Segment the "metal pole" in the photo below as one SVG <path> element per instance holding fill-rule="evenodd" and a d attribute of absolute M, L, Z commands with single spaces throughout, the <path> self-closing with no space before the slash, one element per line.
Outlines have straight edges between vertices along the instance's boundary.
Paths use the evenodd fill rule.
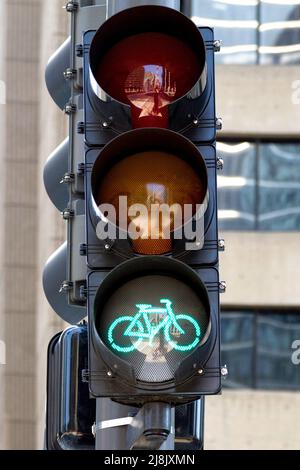
<path fill-rule="evenodd" d="M 96 403 L 96 418 L 95 433 L 96 439 L 95 446 L 96 450 L 128 450 L 127 436 L 128 428 L 132 421 L 132 419 L 137 413 L 139 409 L 119 404 L 108 398 L 97 398 Z"/>

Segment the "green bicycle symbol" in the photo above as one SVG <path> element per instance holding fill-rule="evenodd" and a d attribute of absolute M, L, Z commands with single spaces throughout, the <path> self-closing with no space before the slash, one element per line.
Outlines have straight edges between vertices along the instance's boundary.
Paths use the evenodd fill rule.
<path fill-rule="evenodd" d="M 196 347 L 200 341 L 201 331 L 199 324 L 192 316 L 185 314 L 174 314 L 171 300 L 162 298 L 159 302 L 165 307 L 154 307 L 148 304 L 136 304 L 138 311 L 134 316 L 122 316 L 117 318 L 110 326 L 108 332 L 108 339 L 110 346 L 118 352 L 127 353 L 134 351 L 142 341 L 148 340 L 148 344 L 151 346 L 154 339 L 158 334 L 162 330 L 166 342 L 174 349 L 180 351 L 189 351 Z M 115 337 L 121 335 L 123 340 L 128 338 L 128 345 L 119 345 Z M 154 326 L 148 317 L 156 314 L 156 320 Z M 180 343 L 173 338 L 180 338 Z"/>

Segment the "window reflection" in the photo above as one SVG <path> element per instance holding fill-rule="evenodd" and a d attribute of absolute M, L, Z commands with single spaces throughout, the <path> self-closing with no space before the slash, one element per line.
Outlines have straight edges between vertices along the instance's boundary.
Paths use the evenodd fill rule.
<path fill-rule="evenodd" d="M 269 64 L 295 64 L 300 62 L 300 0 L 201 0 L 191 0 L 189 13 L 195 23 L 199 26 L 209 26 L 214 27 L 216 36 L 223 41 L 223 46 L 216 59 L 219 63 L 230 64 L 237 63 L 252 64 L 256 63 Z"/>
<path fill-rule="evenodd" d="M 232 388 L 236 388 L 253 387 L 253 382 L 252 372 L 253 368 L 253 356 L 252 352 L 254 347 L 254 329 L 253 314 L 243 312 L 239 313 L 231 313 L 227 312 L 222 316 L 221 324 L 222 363 L 228 365 L 230 368 L 230 373 L 226 382 L 226 386 Z"/>
<path fill-rule="evenodd" d="M 274 230 L 279 231 L 296 230 L 300 229 L 300 144 L 279 144 L 273 143 L 267 144 L 260 144 L 259 151 L 259 176 L 258 187 L 259 185 L 258 228 L 261 230 Z"/>
<path fill-rule="evenodd" d="M 252 64 L 256 63 L 257 47 L 257 43 L 256 39 L 258 23 L 256 11 L 257 7 L 257 2 L 253 0 L 238 1 L 212 0 L 192 0 L 190 14 L 194 22 L 199 26 L 210 26 L 215 28 L 215 36 L 222 41 L 222 47 L 220 52 L 216 56 L 216 60 L 221 63 L 245 63 Z"/>
<path fill-rule="evenodd" d="M 256 184 L 255 178 L 256 170 L 256 157 L 255 144 L 247 142 L 239 143 L 217 143 L 217 152 L 223 156 L 225 163 L 224 168 L 221 175 L 218 175 L 218 208 L 219 228 L 225 230 L 251 230 L 255 229 L 256 194 L 255 188 Z"/>
<path fill-rule="evenodd" d="M 277 231 L 291 231 L 300 230 L 300 144 L 276 143 L 258 143 L 243 142 L 234 144 L 222 143 L 217 143 L 218 153 L 224 157 L 225 164 L 222 173 L 218 178 L 218 187 L 219 225 L 221 230 L 248 230 Z"/>
<path fill-rule="evenodd" d="M 262 2 L 260 11 L 261 21 L 259 28 L 260 38 L 260 62 L 266 64 L 290 64 L 299 63 L 300 59 L 300 1 L 295 2 L 277 2 L 269 3 Z"/>
<path fill-rule="evenodd" d="M 221 333 L 222 363 L 226 364 L 230 372 L 228 378 L 224 383 L 224 387 L 235 388 L 252 388 L 286 390 L 300 390 L 300 375 L 296 365 L 291 362 L 292 350 L 291 346 L 294 341 L 300 338 L 300 316 L 298 312 L 291 312 L 257 311 L 236 312 L 225 311 L 221 317 Z"/>

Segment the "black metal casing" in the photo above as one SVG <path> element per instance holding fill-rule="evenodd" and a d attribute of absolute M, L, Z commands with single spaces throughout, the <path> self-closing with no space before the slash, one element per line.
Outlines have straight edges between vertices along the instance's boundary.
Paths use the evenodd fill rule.
<path fill-rule="evenodd" d="M 93 450 L 95 446 L 94 437 L 92 433 L 92 426 L 95 420 L 95 400 L 89 397 L 88 383 L 82 381 L 82 372 L 87 368 L 88 343 L 87 324 L 71 327 L 53 337 L 48 347 L 47 366 L 47 397 L 46 420 L 45 446 L 47 450 Z"/>
<path fill-rule="evenodd" d="M 186 403 L 206 394 L 216 394 L 220 392 L 221 383 L 220 371 L 219 316 L 219 284 L 218 271 L 214 268 L 206 268 L 202 267 L 194 271 L 203 282 L 207 290 L 210 307 L 211 325 L 211 333 L 206 343 L 198 348 L 196 354 L 192 356 L 182 364 L 182 369 L 178 369 L 178 376 L 190 376 L 179 385 L 175 383 L 147 385 L 138 383 L 131 368 L 115 356 L 113 361 L 111 351 L 98 339 L 94 329 L 94 316 L 95 300 L 98 288 L 108 275 L 108 271 L 93 271 L 89 274 L 88 283 L 88 289 L 89 335 L 89 375 L 90 389 L 92 396 L 101 396 L 110 397 L 126 404 L 141 404 L 145 401 L 150 401 L 156 398 L 178 404 Z M 143 260 L 143 264 L 151 264 L 151 256 Z M 123 267 L 128 263 L 127 272 L 131 270 L 129 262 L 124 262 Z M 162 270 L 163 272 L 163 257 L 152 257 L 157 259 L 161 258 Z"/>
<path fill-rule="evenodd" d="M 86 293 L 89 325 L 89 384 L 91 395 L 95 397 L 110 397 L 120 402 L 139 406 L 145 401 L 157 399 L 179 404 L 194 400 L 206 394 L 220 393 L 221 385 L 220 362 L 219 305 L 218 244 L 217 205 L 217 186 L 216 181 L 217 161 L 215 144 L 216 132 L 214 59 L 214 36 L 212 28 L 202 27 L 198 29 L 205 48 L 205 59 L 206 85 L 201 94 L 194 99 L 190 94 L 178 100 L 169 106 L 169 129 L 178 132 L 195 144 L 205 161 L 208 180 L 209 201 L 204 220 L 205 230 L 204 247 L 199 250 L 184 252 L 183 241 L 174 241 L 172 253 L 161 257 L 168 259 L 177 259 L 192 267 L 206 287 L 208 293 L 212 326 L 211 336 L 205 344 L 199 348 L 197 361 L 189 365 L 190 378 L 180 384 L 164 385 L 155 384 L 152 388 L 137 384 L 132 371 L 128 370 L 128 379 L 120 372 L 121 368 L 113 372 L 106 346 L 95 340 L 94 321 L 95 298 L 99 287 L 111 270 L 126 260 L 133 261 L 142 257 L 133 253 L 129 240 L 101 241 L 97 238 L 95 224 L 91 211 L 92 175 L 93 165 L 109 143 L 119 135 L 132 129 L 130 107 L 108 97 L 102 101 L 95 94 L 91 85 L 90 47 L 97 34 L 96 31 L 86 31 L 83 35 L 84 118 L 84 122 L 78 124 L 78 132 L 84 133 L 86 148 L 84 166 L 86 212 L 86 244 L 81 247 L 81 255 L 86 256 L 88 272 Z M 111 33 L 102 27 L 109 40 Z M 115 43 L 120 37 L 120 33 L 116 30 Z M 179 15 L 176 11 L 170 15 Z M 111 245 L 111 249 L 107 249 L 107 245 Z"/>

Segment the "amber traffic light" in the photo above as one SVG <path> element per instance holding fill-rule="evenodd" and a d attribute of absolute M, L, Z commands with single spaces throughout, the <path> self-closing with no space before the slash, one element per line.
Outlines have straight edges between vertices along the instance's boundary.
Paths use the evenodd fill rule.
<path fill-rule="evenodd" d="M 120 223 L 120 196 L 126 197 L 127 211 L 127 224 L 134 252 L 141 254 L 164 254 L 172 251 L 172 235 L 175 230 L 179 229 L 193 217 L 200 208 L 205 213 L 208 198 L 207 173 L 203 158 L 195 146 L 189 141 L 180 135 L 170 131 L 159 129 L 140 129 L 123 135 L 114 140 L 101 152 L 96 162 L 92 173 L 94 205 L 101 209 L 101 205 L 111 204 L 116 210 L 116 224 Z M 135 238 L 131 232 L 136 233 Z"/>

